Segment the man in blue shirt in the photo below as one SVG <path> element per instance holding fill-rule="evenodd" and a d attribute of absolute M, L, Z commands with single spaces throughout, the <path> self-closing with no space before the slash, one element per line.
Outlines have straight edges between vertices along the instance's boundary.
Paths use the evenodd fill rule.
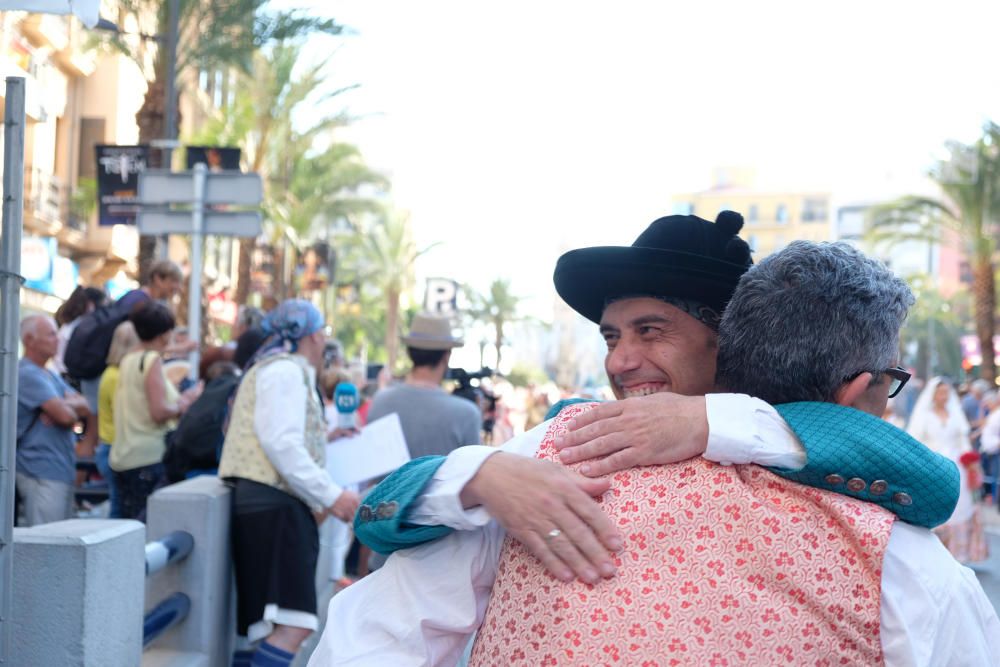
<path fill-rule="evenodd" d="M 44 367 L 55 354 L 58 346 L 57 327 L 53 319 L 43 315 L 30 315 L 22 320 L 19 330 L 25 353 L 19 363 L 16 468 L 16 487 L 24 503 L 25 526 L 30 526 L 72 518 L 75 469 L 75 437 L 72 426 L 90 414 L 86 400 L 71 388 L 58 376 Z"/>

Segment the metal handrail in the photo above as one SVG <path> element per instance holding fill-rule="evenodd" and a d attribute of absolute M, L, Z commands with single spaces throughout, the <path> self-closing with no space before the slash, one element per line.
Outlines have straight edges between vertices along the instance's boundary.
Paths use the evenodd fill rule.
<path fill-rule="evenodd" d="M 189 532 L 181 531 L 174 531 L 160 539 L 146 544 L 145 549 L 146 576 L 149 576 L 161 570 L 168 565 L 184 559 L 190 554 L 194 546 L 194 539 Z"/>
<path fill-rule="evenodd" d="M 147 648 L 149 644 L 167 631 L 181 622 L 186 618 L 190 610 L 191 604 L 190 598 L 185 594 L 178 592 L 166 598 L 153 609 L 145 615 L 143 627 L 143 649 Z"/>

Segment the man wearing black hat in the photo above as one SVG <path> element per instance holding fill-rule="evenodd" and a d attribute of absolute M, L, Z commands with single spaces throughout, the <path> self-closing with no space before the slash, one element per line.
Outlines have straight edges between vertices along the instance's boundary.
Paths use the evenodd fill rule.
<path fill-rule="evenodd" d="M 593 477 L 640 465 L 671 463 L 700 455 L 720 463 L 756 463 L 786 470 L 798 482 L 879 503 L 908 522 L 924 526 L 940 525 L 951 513 L 958 495 L 954 467 L 898 430 L 892 442 L 866 440 L 866 433 L 840 432 L 806 443 L 808 458 L 789 428 L 800 428 L 794 416 L 785 421 L 772 406 L 746 396 L 722 394 L 702 396 L 713 388 L 716 349 L 715 332 L 722 309 L 751 262 L 748 245 L 736 236 L 743 222 L 738 213 L 723 211 L 715 225 L 694 216 L 671 216 L 654 221 L 632 246 L 587 248 L 568 252 L 558 262 L 554 278 L 557 292 L 580 313 L 599 324 L 610 347 L 605 367 L 618 401 L 607 403 L 573 421 L 590 425 L 556 438 L 556 448 L 593 441 L 561 455 L 564 464 L 610 453 L 606 458 L 586 462 L 579 471 Z M 472 529 L 494 518 L 560 578 L 576 576 L 592 581 L 615 572 L 608 554 L 620 547 L 620 535 L 590 496 L 598 496 L 610 487 L 607 479 L 585 477 L 558 466 L 511 454 L 533 455 L 550 422 L 546 422 L 500 448 L 461 448 L 446 458 L 416 459 L 386 480 L 368 496 L 369 503 L 393 502 L 394 514 L 356 522 L 357 536 L 378 552 L 387 553 L 445 535 L 451 528 Z M 620 429 L 613 418 L 593 425 L 592 413 L 641 417 L 625 437 L 609 433 L 608 424 Z M 899 469 L 864 467 L 872 456 L 889 451 L 900 452 Z M 863 481 L 891 480 L 892 493 L 871 494 Z M 656 400 L 655 414 L 635 408 Z M 855 454 L 848 456 L 838 444 L 849 441 Z M 648 443 L 613 453 L 621 444 Z M 749 447 L 744 435 L 755 434 Z"/>

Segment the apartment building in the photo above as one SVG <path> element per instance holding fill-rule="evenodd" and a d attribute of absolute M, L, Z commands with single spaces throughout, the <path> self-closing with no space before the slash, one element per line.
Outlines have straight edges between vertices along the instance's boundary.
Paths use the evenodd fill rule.
<path fill-rule="evenodd" d="M 78 282 L 97 284 L 128 282 L 128 275 L 134 274 L 137 244 L 136 230 L 130 226 L 98 227 L 96 217 L 95 144 L 135 144 L 138 138 L 135 116 L 147 86 L 138 65 L 126 57 L 93 48 L 87 31 L 75 17 L 17 12 L 0 12 L 0 74 L 24 77 L 26 98 L 23 274 L 27 279 L 20 302 L 28 310 L 53 312 Z M 6 96 L 0 85 L 0 97 Z"/>
<path fill-rule="evenodd" d="M 793 240 L 825 241 L 832 238 L 832 230 L 829 193 L 767 190 L 754 187 L 754 175 L 751 170 L 721 168 L 716 170 L 711 188 L 704 191 L 676 195 L 672 201 L 674 214 L 692 214 L 712 221 L 720 210 L 734 210 L 744 215 L 745 225 L 741 233 L 753 250 L 757 260 L 784 247 Z"/>

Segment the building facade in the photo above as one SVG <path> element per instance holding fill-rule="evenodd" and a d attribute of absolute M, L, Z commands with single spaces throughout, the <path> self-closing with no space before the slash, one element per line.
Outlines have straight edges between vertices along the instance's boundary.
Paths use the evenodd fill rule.
<path fill-rule="evenodd" d="M 712 221 L 721 210 L 732 210 L 743 214 L 745 224 L 741 235 L 747 240 L 757 260 L 782 248 L 794 240 L 826 241 L 833 237 L 829 193 L 816 192 L 774 191 L 754 188 L 752 171 L 746 170 L 718 169 L 715 175 L 713 187 L 705 191 L 679 194 L 672 198 L 673 214 L 692 214 Z"/>
<path fill-rule="evenodd" d="M 29 310 L 52 313 L 78 283 L 102 285 L 116 280 L 127 282 L 135 270 L 137 236 L 132 226 L 98 227 L 96 216 L 96 144 L 135 144 L 138 131 L 134 120 L 145 90 L 145 80 L 138 66 L 126 57 L 91 48 L 88 32 L 75 17 L 17 12 L 0 12 L 0 69 L 4 77 L 16 76 L 25 78 L 26 106 L 24 196 L 24 273 L 28 281 L 22 293 L 22 305 Z"/>

